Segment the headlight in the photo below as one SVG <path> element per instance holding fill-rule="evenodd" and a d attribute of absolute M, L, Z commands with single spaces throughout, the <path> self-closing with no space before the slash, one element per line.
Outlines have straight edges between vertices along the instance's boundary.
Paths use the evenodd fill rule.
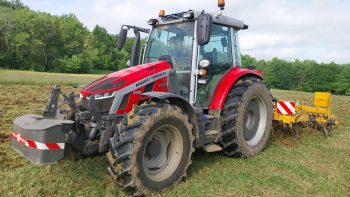
<path fill-rule="evenodd" d="M 94 94 L 93 95 L 94 95 L 96 100 L 107 99 L 107 98 L 111 98 L 115 96 L 114 92 L 107 92 L 109 93 Z M 88 94 L 87 99 L 90 99 L 92 95 L 89 95 Z"/>
<path fill-rule="evenodd" d="M 114 97 L 114 92 L 107 92 L 109 93 L 95 94 L 95 99 L 104 99 L 112 97 Z"/>

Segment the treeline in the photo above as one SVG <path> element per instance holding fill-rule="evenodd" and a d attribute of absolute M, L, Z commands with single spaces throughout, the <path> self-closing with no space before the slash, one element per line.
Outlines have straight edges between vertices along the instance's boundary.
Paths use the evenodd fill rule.
<path fill-rule="evenodd" d="M 269 61 L 263 60 L 258 60 L 248 55 L 243 55 L 242 60 L 243 67 L 253 66 L 264 72 L 264 76 L 267 83 L 271 88 L 287 90 L 294 90 L 310 92 L 321 91 L 329 92 L 340 95 L 350 95 L 350 64 L 343 64 L 343 65 L 332 63 L 318 63 L 312 60 L 306 60 L 302 61 L 298 60 L 292 61 L 287 61 L 275 58 Z"/>
<path fill-rule="evenodd" d="M 128 38 L 126 43 L 125 50 L 118 51 L 116 48 L 117 35 L 109 34 L 106 29 L 97 25 L 91 33 L 73 14 L 60 16 L 51 15 L 47 13 L 37 12 L 32 11 L 18 0 L 9 1 L 5 0 L 0 0 L 0 67 L 4 68 L 13 69 L 55 72 L 84 73 L 94 73 L 107 70 L 114 71 L 125 68 L 130 57 L 132 43 L 132 39 Z M 312 92 L 317 91 L 325 91 L 343 95 L 350 95 L 350 64 L 344 65 L 339 65 L 334 63 L 324 64 L 320 64 L 312 60 L 296 61 L 286 61 L 276 58 L 269 61 L 262 60 L 258 60 L 248 55 L 242 55 L 242 63 L 245 67 L 253 65 L 258 69 L 263 70 L 265 74 L 265 79 L 271 88 L 290 90 L 296 90 Z"/>
<path fill-rule="evenodd" d="M 106 29 L 97 25 L 91 33 L 73 14 L 59 16 L 51 15 L 47 13 L 39 12 L 34 12 L 17 0 L 15 1 L 0 0 L 0 67 L 14 69 L 59 72 L 84 73 L 101 70 L 116 70 L 125 68 L 131 50 L 132 40 L 128 39 L 126 43 L 126 50 L 118 51 L 116 48 L 117 35 L 112 35 L 107 32 Z"/>

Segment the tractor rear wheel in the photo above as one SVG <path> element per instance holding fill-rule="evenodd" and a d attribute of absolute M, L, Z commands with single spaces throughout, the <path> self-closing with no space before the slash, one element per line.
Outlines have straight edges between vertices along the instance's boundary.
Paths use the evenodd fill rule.
<path fill-rule="evenodd" d="M 186 175 L 186 171 L 191 161 L 191 157 L 193 150 L 193 146 L 192 125 L 189 121 L 189 117 L 181 111 L 179 107 L 170 104 L 162 103 L 154 103 L 152 104 L 145 104 L 138 107 L 128 114 L 128 124 L 121 129 L 118 133 L 119 137 L 116 141 L 112 141 L 110 145 L 110 150 L 107 155 L 110 165 L 108 169 L 116 183 L 120 187 L 126 192 L 134 196 L 147 195 L 153 192 L 161 192 L 169 188 L 179 181 Z"/>
<path fill-rule="evenodd" d="M 245 78 L 240 80 L 232 87 L 226 100 L 222 112 L 222 130 L 223 136 L 221 144 L 224 153 L 229 156 L 242 157 L 250 157 L 259 154 L 265 147 L 269 139 L 272 127 L 273 111 L 272 101 L 270 93 L 268 89 L 261 79 L 253 78 Z"/>

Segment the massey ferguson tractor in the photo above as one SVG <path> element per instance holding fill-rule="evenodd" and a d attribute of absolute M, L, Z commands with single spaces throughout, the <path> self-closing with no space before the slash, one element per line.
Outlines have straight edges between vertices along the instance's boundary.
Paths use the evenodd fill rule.
<path fill-rule="evenodd" d="M 122 49 L 126 39 L 128 30 L 133 30 L 135 37 L 129 68 L 107 75 L 85 86 L 80 92 L 80 98 L 73 94 L 67 95 L 62 94 L 59 86 L 54 86 L 49 102 L 42 116 L 30 114 L 18 117 L 14 122 L 14 128 L 12 144 L 15 150 L 34 163 L 45 164 L 55 163 L 66 156 L 68 152 L 73 151 L 85 156 L 92 156 L 106 153 L 109 162 L 108 171 L 118 187 L 133 196 L 148 195 L 154 192 L 162 192 L 177 183 L 184 177 L 191 162 L 192 153 L 197 149 L 201 148 L 208 152 L 221 151 L 228 156 L 248 158 L 259 154 L 265 147 L 269 139 L 274 118 L 287 125 L 299 122 L 299 114 L 304 114 L 302 121 L 320 122 L 319 111 L 305 114 L 304 108 L 296 108 L 292 114 L 285 113 L 293 110 L 282 110 L 286 106 L 293 106 L 293 102 L 285 104 L 274 101 L 263 79 L 262 72 L 252 69 L 242 69 L 238 32 L 249 28 L 241 21 L 224 15 L 192 10 L 184 12 L 166 15 L 164 10 L 161 10 L 158 18 L 148 20 L 151 30 L 134 26 L 123 25 L 120 33 L 117 48 Z M 320 125 L 329 130 L 335 122 L 328 109 L 325 109 L 324 120 Z M 140 52 L 140 33 L 150 33 L 147 41 Z M 59 108 L 58 99 L 61 93 L 70 109 Z M 218 4 L 222 12 L 225 5 L 225 1 L 219 0 Z M 319 107 L 329 106 L 329 102 Z"/>

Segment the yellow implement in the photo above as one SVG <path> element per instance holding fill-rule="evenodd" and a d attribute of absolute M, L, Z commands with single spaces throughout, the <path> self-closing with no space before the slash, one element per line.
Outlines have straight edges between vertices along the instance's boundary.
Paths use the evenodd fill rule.
<path fill-rule="evenodd" d="M 310 125 L 315 128 L 323 130 L 326 138 L 334 125 L 338 124 L 334 117 L 331 113 L 330 102 L 331 94 L 324 92 L 315 92 L 314 97 L 314 107 L 310 107 L 302 105 L 294 105 L 295 102 L 283 101 L 278 101 L 274 105 L 274 121 L 281 123 L 286 126 L 292 129 L 298 124 L 302 123 Z"/>

